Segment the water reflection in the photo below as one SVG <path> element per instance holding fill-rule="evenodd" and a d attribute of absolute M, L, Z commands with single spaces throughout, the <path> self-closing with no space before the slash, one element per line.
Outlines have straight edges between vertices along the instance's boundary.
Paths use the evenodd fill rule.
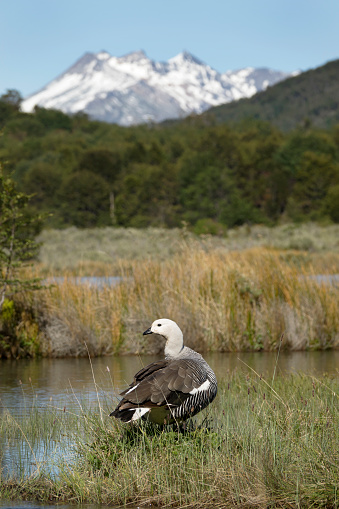
<path fill-rule="evenodd" d="M 232 354 L 206 354 L 205 358 L 211 365 L 215 371 L 219 380 L 223 378 L 227 372 L 231 372 L 237 369 L 247 370 L 252 368 L 254 371 L 267 377 L 272 377 L 274 372 L 277 374 L 300 373 L 316 376 L 327 374 L 331 376 L 339 375 L 339 351 L 296 352 L 289 351 L 278 354 L 275 352 L 244 352 Z"/>
<path fill-rule="evenodd" d="M 153 356 L 126 356 L 122 357 L 104 357 L 92 359 L 91 364 L 89 359 L 60 359 L 4 360 L 0 361 L 0 414 L 6 409 L 15 414 L 25 413 L 32 405 L 63 407 L 68 408 L 78 406 L 82 403 L 86 406 L 99 400 L 110 406 L 114 406 L 116 402 L 116 395 L 131 382 L 135 373 L 144 366 L 157 359 Z M 235 369 L 247 370 L 251 368 L 260 374 L 271 377 L 276 367 L 276 373 L 302 372 L 316 376 L 326 373 L 334 376 L 339 374 L 339 351 L 324 351 L 320 352 L 281 352 L 277 361 L 277 353 L 264 352 L 252 353 L 211 353 L 204 356 L 214 370 L 219 381 L 226 377 Z"/>
<path fill-rule="evenodd" d="M 91 359 L 91 363 L 88 359 L 58 359 L 8 360 L 0 361 L 0 413 L 5 408 L 15 413 L 24 412 L 34 404 L 62 407 L 82 403 L 86 405 L 100 398 L 109 398 L 114 405 L 114 396 L 131 381 L 135 372 L 148 363 L 153 361 L 155 357 L 145 356 L 141 359 L 137 357 L 112 357 Z"/>
<path fill-rule="evenodd" d="M 0 438 L 1 451 L 0 456 L 1 474 L 3 478 L 9 478 L 14 474 L 19 477 L 26 477 L 26 478 L 42 471 L 48 475 L 52 475 L 58 472 L 61 463 L 71 463 L 75 456 L 74 444 L 66 436 L 62 442 L 55 440 L 32 440 L 31 436 L 28 442 L 23 435 L 19 440 L 17 438 L 5 439 Z"/>
<path fill-rule="evenodd" d="M 93 276 L 70 277 L 66 278 L 62 276 L 56 276 L 44 280 L 45 284 L 62 284 L 66 280 L 74 284 L 79 285 L 86 285 L 95 288 L 102 289 L 108 286 L 115 286 L 122 281 L 122 277 L 116 276 L 97 277 Z M 123 278 L 126 280 L 130 280 L 132 278 Z"/>

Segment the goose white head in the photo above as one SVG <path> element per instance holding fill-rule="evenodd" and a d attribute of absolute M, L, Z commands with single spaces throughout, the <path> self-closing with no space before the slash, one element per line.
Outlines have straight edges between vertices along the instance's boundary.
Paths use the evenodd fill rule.
<path fill-rule="evenodd" d="M 174 358 L 180 353 L 184 346 L 183 343 L 183 334 L 181 330 L 177 324 L 173 321 L 169 319 L 163 318 L 162 319 L 158 319 L 153 322 L 150 328 L 146 330 L 143 334 L 145 335 L 154 333 L 159 334 L 166 339 L 165 352 L 165 357 Z"/>

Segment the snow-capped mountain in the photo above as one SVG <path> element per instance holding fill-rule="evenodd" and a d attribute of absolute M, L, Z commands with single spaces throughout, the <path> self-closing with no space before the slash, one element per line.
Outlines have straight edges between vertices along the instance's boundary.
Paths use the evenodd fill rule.
<path fill-rule="evenodd" d="M 188 52 L 183 52 L 165 62 L 156 62 L 149 59 L 143 51 L 136 51 L 122 57 L 115 57 L 103 51 L 98 53 L 87 53 L 65 72 L 36 93 L 25 99 L 22 104 L 22 111 L 30 112 L 36 105 L 47 108 L 58 109 L 70 114 L 82 111 L 88 114 L 91 118 L 127 126 L 151 121 L 158 122 L 166 119 L 183 117 L 193 113 L 200 113 L 213 106 L 250 96 L 290 76 L 289 74 L 264 68 L 260 69 L 248 68 L 235 71 L 228 71 L 222 74 L 202 62 Z"/>

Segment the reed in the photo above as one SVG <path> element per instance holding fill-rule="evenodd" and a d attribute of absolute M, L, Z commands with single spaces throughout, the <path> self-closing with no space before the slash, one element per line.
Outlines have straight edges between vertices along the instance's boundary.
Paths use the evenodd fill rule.
<path fill-rule="evenodd" d="M 0 479 L 0 498 L 6 498 L 81 503 L 148 505 L 175 507 L 239 507 L 244 508 L 291 507 L 337 508 L 339 504 L 338 490 L 339 468 L 339 422 L 338 387 L 337 380 L 296 375 L 275 378 L 274 383 L 245 369 L 226 377 L 215 402 L 184 430 L 179 431 L 174 428 L 161 429 L 146 423 L 139 426 L 120 425 L 106 415 L 110 410 L 103 401 L 100 409 L 80 409 L 78 417 L 64 413 L 54 438 L 66 441 L 65 454 L 69 443 L 76 445 L 72 460 L 60 457 L 57 469 L 52 476 L 44 466 L 29 474 Z M 2 437 L 24 434 L 34 442 L 35 432 L 49 437 L 50 416 L 45 412 L 26 417 L 19 427 L 8 418 L 0 429 Z M 35 425 L 28 423 L 31 418 Z"/>
<path fill-rule="evenodd" d="M 102 355 L 114 353 L 158 353 L 161 346 L 152 336 L 148 342 L 140 342 L 141 333 L 156 317 L 171 317 L 181 326 L 187 345 L 202 351 L 237 351 L 290 349 L 295 350 L 339 348 L 339 285 L 321 284 L 314 278 L 325 260 L 316 258 L 313 262 L 307 255 L 257 248 L 241 251 L 222 252 L 222 251 L 187 248 L 183 251 L 163 261 L 153 259 L 125 261 L 101 266 L 101 274 L 108 276 L 113 274 L 121 277 L 121 282 L 113 287 L 107 286 L 101 289 L 76 284 L 70 274 L 64 281 L 36 294 L 31 304 L 40 327 L 40 352 L 44 355 L 56 356 L 81 355 Z M 333 254 L 327 259 L 326 274 L 339 273 L 339 257 Z M 35 276 L 39 274 L 39 269 L 35 269 Z"/>

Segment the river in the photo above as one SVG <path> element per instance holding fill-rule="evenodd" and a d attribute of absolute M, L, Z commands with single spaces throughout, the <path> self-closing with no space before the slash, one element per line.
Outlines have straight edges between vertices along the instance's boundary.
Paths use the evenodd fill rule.
<path fill-rule="evenodd" d="M 89 405 L 100 398 L 112 401 L 112 407 L 116 402 L 116 395 L 131 382 L 135 373 L 144 366 L 158 358 L 154 356 L 114 356 L 95 358 L 90 360 L 85 358 L 43 359 L 0 360 L 0 415 L 6 409 L 16 416 L 27 410 L 33 403 L 42 407 L 46 406 L 69 407 L 76 405 L 80 400 Z M 339 374 L 339 351 L 318 351 L 314 352 L 281 352 L 277 358 L 277 352 L 235 353 L 209 353 L 204 356 L 214 370 L 219 381 L 226 380 L 232 370 L 238 369 L 246 371 L 252 369 L 268 378 L 273 376 L 274 371 L 282 374 L 297 372 L 302 372 L 310 375 L 319 376 L 325 373 L 332 375 Z"/>
<path fill-rule="evenodd" d="M 79 400 L 87 404 L 97 401 L 98 397 L 112 402 L 112 407 L 116 402 L 115 396 L 131 382 L 135 373 L 144 366 L 158 358 L 154 356 L 115 356 L 95 358 L 91 360 L 84 358 L 40 359 L 0 360 L 0 415 L 6 409 L 16 416 L 24 412 L 34 403 L 42 407 L 47 406 L 70 407 L 76 405 Z M 236 369 L 247 370 L 253 369 L 258 373 L 270 378 L 274 372 L 281 373 L 301 372 L 311 375 L 318 376 L 327 373 L 331 375 L 339 374 L 339 351 L 317 351 L 315 352 L 280 352 L 278 359 L 276 352 L 236 353 L 209 353 L 204 356 L 214 370 L 219 381 L 226 380 L 230 372 Z"/>

